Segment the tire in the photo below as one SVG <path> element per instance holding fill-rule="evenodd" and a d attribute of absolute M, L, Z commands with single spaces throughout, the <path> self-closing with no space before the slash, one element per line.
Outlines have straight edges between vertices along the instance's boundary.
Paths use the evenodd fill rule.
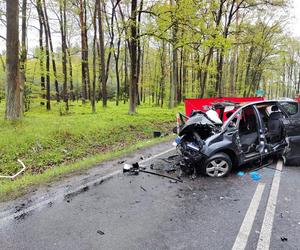
<path fill-rule="evenodd" d="M 216 153 L 218 154 L 212 156 L 208 158 L 200 168 L 200 170 L 201 174 L 216 178 L 219 178 L 227 176 L 231 171 L 232 167 L 232 162 L 230 158 L 227 154 L 223 153 Z"/>

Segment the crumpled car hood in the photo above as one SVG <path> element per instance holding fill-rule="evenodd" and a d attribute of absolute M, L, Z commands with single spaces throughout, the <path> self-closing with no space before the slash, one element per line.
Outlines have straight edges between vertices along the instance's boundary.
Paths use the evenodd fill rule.
<path fill-rule="evenodd" d="M 198 113 L 189 118 L 187 122 L 185 123 L 180 132 L 179 135 L 180 136 L 190 133 L 197 132 L 201 138 L 201 139 L 205 139 L 211 135 L 213 130 L 219 127 L 211 120 L 208 117 L 205 113 L 201 112 L 202 113 Z"/>

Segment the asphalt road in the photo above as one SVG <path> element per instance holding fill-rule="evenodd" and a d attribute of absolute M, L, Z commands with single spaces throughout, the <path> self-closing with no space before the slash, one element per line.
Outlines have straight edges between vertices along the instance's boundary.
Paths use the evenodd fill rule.
<path fill-rule="evenodd" d="M 161 249 L 300 249 L 300 168 L 285 167 L 279 162 L 258 171 L 263 179 L 254 182 L 248 172 L 256 166 L 249 166 L 241 170 L 246 171 L 246 176 L 240 177 L 234 172 L 228 178 L 217 179 L 205 177 L 198 177 L 194 180 L 183 176 L 184 183 L 175 183 L 168 179 L 143 173 L 136 176 L 123 175 L 120 171 L 124 160 L 133 162 L 143 156 L 142 165 L 156 169 L 161 167 L 168 168 L 170 164 L 162 160 L 173 154 L 170 143 L 163 143 L 116 160 L 105 163 L 78 176 L 72 176 L 67 180 L 38 190 L 16 201 L 0 205 L 0 249 Z M 160 154 L 169 149 L 165 155 Z"/>

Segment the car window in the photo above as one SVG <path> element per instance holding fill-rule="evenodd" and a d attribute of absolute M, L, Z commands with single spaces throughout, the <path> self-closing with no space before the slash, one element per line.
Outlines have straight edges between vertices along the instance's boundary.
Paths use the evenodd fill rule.
<path fill-rule="evenodd" d="M 234 116 L 231 116 L 227 121 L 225 125 L 225 128 L 226 126 L 228 130 L 235 130 L 238 126 L 238 124 L 241 118 L 241 109 L 240 111 L 234 114 Z"/>
<path fill-rule="evenodd" d="M 286 110 L 289 115 L 295 115 L 298 111 L 298 103 L 290 102 L 280 102 L 281 106 Z"/>

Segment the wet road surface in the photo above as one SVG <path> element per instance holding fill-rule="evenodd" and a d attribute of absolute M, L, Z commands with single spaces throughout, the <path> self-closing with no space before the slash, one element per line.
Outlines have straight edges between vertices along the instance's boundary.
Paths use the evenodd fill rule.
<path fill-rule="evenodd" d="M 107 162 L 112 166 L 92 177 L 96 170 L 91 170 L 88 177 L 74 177 L 70 185 L 76 186 L 79 182 L 79 191 L 68 195 L 53 188 L 48 196 L 44 194 L 45 199 L 36 199 L 30 204 L 24 204 L 21 199 L 13 203 L 4 205 L 12 209 L 6 211 L 3 204 L 0 216 L 0 249 L 158 249 L 300 249 L 300 168 L 292 167 L 283 167 L 281 172 L 281 162 L 275 163 L 267 168 L 258 171 L 262 178 L 260 181 L 253 181 L 248 171 L 243 177 L 236 176 L 236 171 L 226 178 L 218 179 L 203 177 L 197 177 L 194 181 L 187 177 L 183 177 L 184 183 L 175 182 L 168 179 L 143 173 L 136 176 L 124 175 L 118 172 L 123 165 L 115 162 Z M 160 159 L 175 154 L 168 149 L 171 143 L 165 143 L 143 151 L 143 155 L 154 157 L 143 163 L 150 171 L 150 166 L 157 168 L 171 165 Z M 161 153 L 165 150 L 169 150 L 166 154 L 155 157 L 156 153 Z M 140 154 L 128 156 L 127 160 L 133 158 L 137 159 Z M 59 188 L 65 190 L 65 183 L 60 183 Z M 100 179 L 113 171 L 109 178 Z M 35 196 L 42 195 L 44 192 L 37 192 Z M 247 171 L 253 166 L 248 166 L 243 170 Z M 84 182 L 92 184 L 84 186 Z"/>

